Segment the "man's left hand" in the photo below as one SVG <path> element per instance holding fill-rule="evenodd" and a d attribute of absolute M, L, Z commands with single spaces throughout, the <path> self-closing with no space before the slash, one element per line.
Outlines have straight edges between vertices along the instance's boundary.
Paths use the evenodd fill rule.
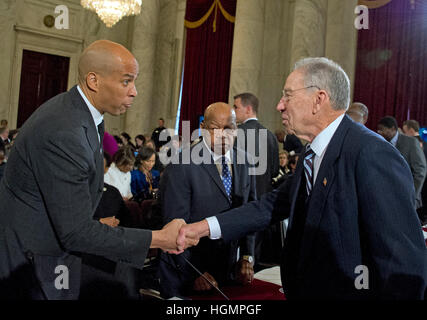
<path fill-rule="evenodd" d="M 254 271 L 253 266 L 249 261 L 242 259 L 238 262 L 238 264 L 236 272 L 236 279 L 240 284 L 245 285 L 249 285 L 252 283 L 254 276 Z"/>

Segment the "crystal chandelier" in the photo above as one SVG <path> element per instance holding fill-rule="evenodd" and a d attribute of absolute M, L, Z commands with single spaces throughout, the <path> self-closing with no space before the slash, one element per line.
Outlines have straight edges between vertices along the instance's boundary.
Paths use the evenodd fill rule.
<path fill-rule="evenodd" d="M 140 14 L 141 8 L 142 0 L 81 0 L 81 5 L 85 8 L 96 12 L 100 19 L 105 23 L 107 27 L 111 27 L 121 19 L 122 17 L 127 16 Z"/>

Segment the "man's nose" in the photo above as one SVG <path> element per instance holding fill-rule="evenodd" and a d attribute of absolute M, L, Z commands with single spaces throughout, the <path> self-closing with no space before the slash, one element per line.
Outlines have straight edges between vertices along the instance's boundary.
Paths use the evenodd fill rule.
<path fill-rule="evenodd" d="M 135 97 L 137 96 L 137 90 L 135 85 L 133 85 L 133 86 L 129 93 L 130 96 Z"/>

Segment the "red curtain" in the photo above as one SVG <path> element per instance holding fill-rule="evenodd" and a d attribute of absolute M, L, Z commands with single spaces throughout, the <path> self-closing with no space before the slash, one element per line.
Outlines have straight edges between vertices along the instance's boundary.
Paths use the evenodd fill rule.
<path fill-rule="evenodd" d="M 364 102 L 369 109 L 369 116 L 367 126 L 376 131 L 378 121 L 384 116 L 391 115 L 396 118 L 400 127 L 405 119 L 417 119 L 421 125 L 427 124 L 427 7 L 427 0 L 393 0 L 383 7 L 369 10 L 369 30 L 358 30 L 358 43 L 354 97 L 354 101 Z"/>
<path fill-rule="evenodd" d="M 181 111 L 180 120 L 180 132 L 182 127 L 182 121 L 186 120 L 191 122 L 191 131 L 198 128 L 198 120 L 208 105 L 214 102 L 222 101 L 227 102 L 228 98 L 232 51 L 234 28 L 234 23 L 228 21 L 223 15 L 219 6 L 217 5 L 208 18 L 203 24 L 196 28 L 186 28 L 186 42 Z M 208 11 L 215 2 L 215 0 L 187 0 L 186 14 L 185 19 L 192 22 L 200 20 Z M 236 0 L 220 0 L 223 9 L 234 17 L 236 9 Z M 215 19 L 215 33 L 213 27 Z"/>

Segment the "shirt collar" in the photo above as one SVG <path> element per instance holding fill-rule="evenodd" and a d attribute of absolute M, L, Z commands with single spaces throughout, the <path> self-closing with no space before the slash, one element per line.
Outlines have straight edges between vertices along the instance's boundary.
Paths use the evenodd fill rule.
<path fill-rule="evenodd" d="M 345 115 L 346 114 L 343 114 L 338 117 L 323 130 L 318 134 L 312 142 L 310 146 L 314 152 L 319 158 L 324 153 L 329 143 L 337 129 L 339 125 L 343 119 Z"/>
<path fill-rule="evenodd" d="M 390 143 L 394 145 L 392 146 L 396 146 L 398 138 L 399 133 L 397 130 L 396 133 L 394 137 L 390 140 Z"/>
<path fill-rule="evenodd" d="M 205 143 L 206 148 L 210 153 L 214 161 L 214 163 L 221 163 L 221 161 L 220 161 L 223 156 L 224 155 L 219 155 L 213 152 L 209 146 L 207 144 L 204 138 L 202 138 L 204 145 Z M 226 162 L 229 163 L 231 163 L 231 153 L 229 149 L 224 156 L 226 158 Z"/>
<path fill-rule="evenodd" d="M 253 118 L 249 118 L 242 122 L 242 124 L 247 122 L 251 120 L 258 120 L 258 118 L 254 117 Z"/>
<path fill-rule="evenodd" d="M 83 92 L 79 86 L 77 86 L 77 89 L 80 94 L 87 105 L 94 121 L 96 128 L 103 120 L 103 115 L 92 105 Z"/>

